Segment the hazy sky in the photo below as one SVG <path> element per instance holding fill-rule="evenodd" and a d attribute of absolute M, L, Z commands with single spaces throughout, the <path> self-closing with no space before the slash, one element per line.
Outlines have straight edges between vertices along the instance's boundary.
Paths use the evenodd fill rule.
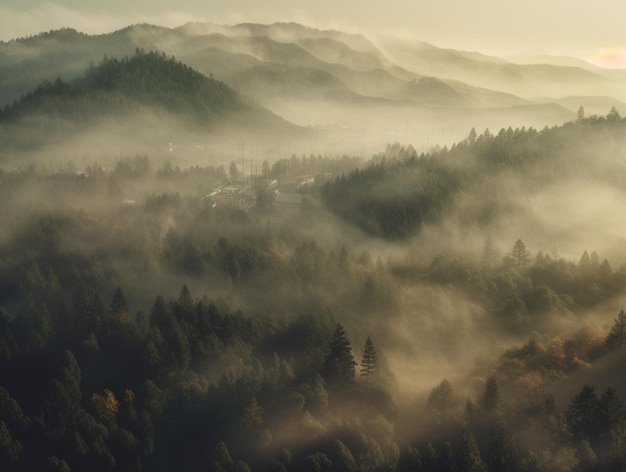
<path fill-rule="evenodd" d="M 295 21 L 318 27 L 357 31 L 367 34 L 378 32 L 394 32 L 431 42 L 439 46 L 478 51 L 499 55 L 531 52 L 572 55 L 588 59 L 626 67 L 625 0 L 587 0 L 575 2 L 571 0 L 526 0 L 522 2 L 506 0 L 376 0 L 266 0 L 262 1 L 244 0 L 58 0 L 54 1 L 32 0 L 0 0 L 0 40 L 6 40 L 66 26 L 90 33 L 109 32 L 132 23 L 146 22 L 169 26 L 177 26 L 188 21 L 210 21 L 227 24 L 249 21 L 264 22 Z"/>

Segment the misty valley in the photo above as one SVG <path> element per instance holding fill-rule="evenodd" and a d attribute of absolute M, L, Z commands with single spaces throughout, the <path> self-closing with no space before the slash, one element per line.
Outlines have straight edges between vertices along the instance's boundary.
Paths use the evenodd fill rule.
<path fill-rule="evenodd" d="M 622 471 L 626 469 L 626 227 L 626 132 L 624 76 L 592 66 L 515 62 L 398 39 L 378 39 L 291 23 L 222 25 L 191 23 L 175 29 L 139 24 L 108 34 L 91 36 L 67 28 L 0 43 L 0 469 L 10 471 L 396 471 L 400 472 L 469 471 Z"/>

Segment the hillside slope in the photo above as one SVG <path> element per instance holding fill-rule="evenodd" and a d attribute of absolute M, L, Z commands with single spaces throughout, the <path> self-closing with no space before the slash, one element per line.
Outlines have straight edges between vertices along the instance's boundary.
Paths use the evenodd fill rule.
<path fill-rule="evenodd" d="M 496 136 L 487 131 L 478 137 L 474 131 L 463 141 L 440 151 L 418 156 L 414 149 L 393 145 L 374 159 L 372 165 L 326 185 L 322 195 L 327 206 L 336 213 L 371 234 L 392 239 L 412 237 L 427 224 L 440 224 L 447 219 L 453 220 L 466 230 L 471 225 L 487 228 L 518 225 L 521 219 L 508 221 L 510 215 L 520 212 L 540 227 L 541 218 L 552 218 L 556 225 L 573 234 L 584 234 L 580 215 L 585 206 L 591 209 L 590 217 L 595 218 L 618 210 L 614 206 L 624 197 L 622 189 L 626 174 L 623 163 L 626 140 L 626 121 L 614 107 L 605 117 L 592 116 L 540 131 L 533 129 L 502 129 Z M 549 208 L 557 208 L 559 218 L 542 213 Z M 563 199 L 558 195 L 571 195 L 574 191 L 577 198 Z M 595 202 L 607 197 L 604 205 Z"/>
<path fill-rule="evenodd" d="M 164 53 L 145 53 L 139 50 L 133 56 L 120 59 L 106 59 L 97 66 L 92 66 L 85 72 L 84 77 L 67 82 L 58 77 L 54 82 L 46 81 L 0 112 L 0 130 L 6 143 L 29 147 L 52 140 L 62 140 L 65 133 L 74 133 L 88 130 L 104 122 L 122 121 L 137 116 L 150 116 L 166 127 L 182 126 L 190 132 L 204 133 L 227 128 L 239 131 L 300 133 L 299 128 L 289 123 L 234 91 L 223 82 L 205 76 L 172 58 L 167 58 Z M 141 134 L 142 123 L 135 123 L 135 132 Z M 34 136 L 28 131 L 37 130 Z"/>

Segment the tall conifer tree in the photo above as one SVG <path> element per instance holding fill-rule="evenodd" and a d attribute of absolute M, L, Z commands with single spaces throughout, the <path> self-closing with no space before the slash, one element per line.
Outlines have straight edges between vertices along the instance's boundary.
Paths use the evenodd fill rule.
<path fill-rule="evenodd" d="M 368 380 L 374 374 L 376 370 L 377 358 L 377 354 L 374 346 L 369 336 L 368 336 L 364 347 L 363 356 L 360 364 L 361 366 L 360 375 L 364 377 Z"/>
<path fill-rule="evenodd" d="M 348 387 L 354 380 L 356 363 L 353 356 L 350 343 L 347 338 L 344 328 L 341 324 L 337 324 L 330 343 L 329 350 L 325 360 L 324 367 L 325 378 L 328 383 L 339 386 Z"/>

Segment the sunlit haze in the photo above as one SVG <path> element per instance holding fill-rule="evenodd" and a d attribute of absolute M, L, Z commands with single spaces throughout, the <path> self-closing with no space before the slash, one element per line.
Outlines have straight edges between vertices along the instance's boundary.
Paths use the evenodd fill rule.
<path fill-rule="evenodd" d="M 172 1 L 93 1 L 67 0 L 63 1 L 5 0 L 0 7 L 0 39 L 5 40 L 63 27 L 71 27 L 91 34 L 109 32 L 132 23 L 150 23 L 173 27 L 191 21 L 207 21 L 222 23 L 293 21 L 320 28 L 334 28 L 352 32 L 396 34 L 460 50 L 473 50 L 501 56 L 530 52 L 553 55 L 568 55 L 591 61 L 602 67 L 626 67 L 623 20 L 626 16 L 626 3 L 620 0 L 603 0 L 573 3 L 568 0 L 512 2 L 446 0 L 437 2 L 393 0 L 386 2 L 269 0 L 261 3 L 249 0 L 236 0 L 225 2 L 211 2 L 195 0 Z"/>
<path fill-rule="evenodd" d="M 626 72 L 626 1 L 495 0 L 289 0 L 0 0 L 0 471 L 303 472 L 589 472 L 626 470 Z"/>

